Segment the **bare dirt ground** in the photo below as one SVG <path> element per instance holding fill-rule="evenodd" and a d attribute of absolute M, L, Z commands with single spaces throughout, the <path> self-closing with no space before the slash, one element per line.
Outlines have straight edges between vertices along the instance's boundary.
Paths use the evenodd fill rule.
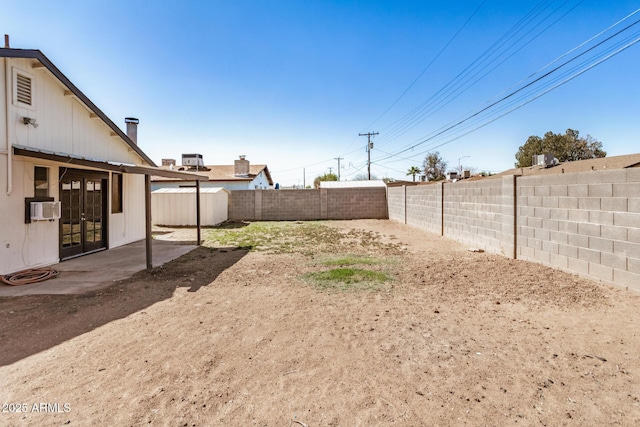
<path fill-rule="evenodd" d="M 176 426 L 250 425 L 269 426 L 469 425 L 630 426 L 640 425 L 640 296 L 537 265 L 473 251 L 449 240 L 388 221 L 325 222 L 325 235 L 300 239 L 284 251 L 237 248 L 200 248 L 166 266 L 136 275 L 107 289 L 78 296 L 38 296 L 0 300 L 0 425 L 77 425 L 137 426 L 142 424 Z M 320 288 L 303 279 L 305 273 L 327 268 L 320 262 L 339 253 L 366 255 L 385 261 L 370 268 L 386 271 L 394 279 L 377 290 L 336 290 Z"/>

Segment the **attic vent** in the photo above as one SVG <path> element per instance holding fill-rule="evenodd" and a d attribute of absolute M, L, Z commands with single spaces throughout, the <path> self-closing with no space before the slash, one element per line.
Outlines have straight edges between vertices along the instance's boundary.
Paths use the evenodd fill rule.
<path fill-rule="evenodd" d="M 25 104 L 32 105 L 32 80 L 28 77 L 21 74 L 16 74 L 17 96 L 17 102 Z"/>

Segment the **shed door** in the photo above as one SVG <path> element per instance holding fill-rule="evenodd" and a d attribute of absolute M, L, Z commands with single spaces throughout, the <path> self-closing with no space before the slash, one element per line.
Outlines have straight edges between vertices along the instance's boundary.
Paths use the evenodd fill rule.
<path fill-rule="evenodd" d="M 60 259 L 66 259 L 104 249 L 107 247 L 106 235 L 107 237 L 107 191 L 108 175 L 104 173 L 71 169 L 60 169 L 60 197 L 62 204 L 62 217 L 60 221 Z"/>

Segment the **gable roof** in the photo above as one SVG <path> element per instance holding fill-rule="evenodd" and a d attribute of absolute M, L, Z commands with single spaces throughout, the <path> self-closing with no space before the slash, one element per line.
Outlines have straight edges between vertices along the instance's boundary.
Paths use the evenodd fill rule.
<path fill-rule="evenodd" d="M 634 154 L 607 157 L 590 159 L 560 163 L 560 164 L 551 167 L 537 166 L 510 169 L 489 177 L 490 178 L 508 175 L 528 176 L 535 175 L 545 175 L 582 172 L 602 170 L 610 170 L 640 167 L 640 153 Z"/>
<path fill-rule="evenodd" d="M 240 182 L 249 182 L 262 172 L 264 172 L 270 185 L 274 185 L 269 171 L 267 165 L 256 165 L 252 164 L 248 167 L 250 168 L 248 175 L 235 175 L 235 169 L 234 165 L 209 165 L 197 171 L 198 174 L 208 177 L 209 182 L 215 181 L 219 182 L 223 181 Z M 173 181 L 173 179 L 155 176 L 150 179 L 155 182 L 160 182 Z M 195 169 L 176 166 L 172 170 L 178 171 L 182 170 L 192 172 L 196 172 Z M 169 167 L 163 165 L 162 169 L 169 170 Z"/>
<path fill-rule="evenodd" d="M 11 58 L 33 59 L 38 61 L 57 79 L 66 87 L 83 103 L 94 113 L 114 132 L 134 151 L 149 165 L 155 167 L 157 166 L 135 143 L 84 94 L 39 50 L 33 49 L 24 49 L 0 48 L 0 57 Z"/>

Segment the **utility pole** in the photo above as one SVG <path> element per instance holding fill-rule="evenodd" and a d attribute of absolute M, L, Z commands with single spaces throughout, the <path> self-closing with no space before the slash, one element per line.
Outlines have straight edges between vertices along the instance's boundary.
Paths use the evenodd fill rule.
<path fill-rule="evenodd" d="M 340 157 L 336 158 L 333 158 L 338 161 L 338 171 L 337 175 L 338 177 L 338 181 L 340 181 L 340 160 L 344 159 Z"/>
<path fill-rule="evenodd" d="M 459 163 L 459 167 L 458 168 L 460 176 L 462 176 L 462 171 L 461 160 L 465 158 L 469 158 L 472 156 L 464 156 L 458 159 Z"/>
<path fill-rule="evenodd" d="M 330 167 L 329 168 L 329 173 L 331 176 L 332 173 L 332 169 L 334 168 Z"/>
<path fill-rule="evenodd" d="M 306 175 L 305 168 L 303 168 L 303 189 L 306 189 Z"/>
<path fill-rule="evenodd" d="M 370 167 L 371 163 L 370 156 L 370 152 L 373 147 L 373 143 L 371 141 L 371 136 L 374 136 L 379 134 L 379 132 L 369 132 L 367 133 L 359 133 L 359 136 L 367 136 L 368 140 L 367 146 L 366 149 L 368 156 L 368 160 L 367 164 L 368 170 L 368 180 L 371 180 L 371 174 Z"/>

